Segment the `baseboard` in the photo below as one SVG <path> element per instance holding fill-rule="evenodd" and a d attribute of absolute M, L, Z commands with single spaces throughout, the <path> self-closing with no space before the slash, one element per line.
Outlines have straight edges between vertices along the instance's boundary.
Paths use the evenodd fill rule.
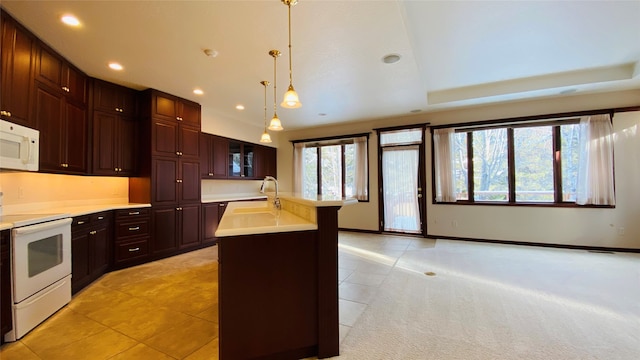
<path fill-rule="evenodd" d="M 355 232 L 362 233 L 377 234 L 381 234 L 381 232 L 376 230 L 355 229 L 349 228 L 338 228 L 338 231 Z"/>
<path fill-rule="evenodd" d="M 583 250 L 595 252 L 617 252 L 640 253 L 640 249 L 620 248 L 575 245 L 559 244 L 554 244 L 531 242 L 516 241 L 496 240 L 488 239 L 468 238 L 464 238 L 447 236 L 427 235 L 426 238 L 433 239 L 440 239 L 453 240 L 477 242 L 492 243 L 502 244 L 519 245 L 532 246 L 556 248 Z"/>

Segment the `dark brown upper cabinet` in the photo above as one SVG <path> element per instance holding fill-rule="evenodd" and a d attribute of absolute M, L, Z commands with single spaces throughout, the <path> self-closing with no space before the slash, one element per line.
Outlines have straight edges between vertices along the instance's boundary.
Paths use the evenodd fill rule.
<path fill-rule="evenodd" d="M 210 134 L 205 133 L 201 133 L 200 140 L 201 175 L 203 179 L 212 179 L 227 178 L 227 163 L 229 147 L 228 146 L 228 139 Z"/>
<path fill-rule="evenodd" d="M 87 76 L 78 69 L 72 65 L 54 51 L 44 44 L 40 44 L 37 49 L 36 68 L 36 80 L 37 80 L 53 88 L 58 89 L 65 94 L 66 98 L 77 102 L 81 104 L 86 104 L 87 100 Z"/>
<path fill-rule="evenodd" d="M 183 124 L 196 127 L 200 130 L 201 118 L 201 109 L 199 104 L 167 94 L 159 92 L 155 92 L 153 98 L 153 106 L 151 116 L 157 119 L 169 121 L 176 121 Z"/>
<path fill-rule="evenodd" d="M 0 44 L 1 70 L 0 109 L 0 118 L 24 126 L 35 128 L 36 124 L 32 114 L 35 59 L 35 48 L 36 38 L 9 16 L 5 11 L 0 12 L 1 32 Z"/>
<path fill-rule="evenodd" d="M 136 91 L 122 86 L 97 79 L 93 79 L 93 103 L 94 109 L 108 113 L 113 113 L 125 116 L 134 116 L 136 108 Z"/>

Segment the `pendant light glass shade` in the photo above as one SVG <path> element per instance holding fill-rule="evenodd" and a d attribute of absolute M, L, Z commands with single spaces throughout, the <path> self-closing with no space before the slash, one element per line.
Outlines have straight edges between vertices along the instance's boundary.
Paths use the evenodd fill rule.
<path fill-rule="evenodd" d="M 287 92 L 284 95 L 284 99 L 282 103 L 280 104 L 282 107 L 289 108 L 298 108 L 302 106 L 302 105 L 299 100 L 298 94 L 297 93 L 293 87 L 293 85 L 290 85 Z"/>
<path fill-rule="evenodd" d="M 279 131 L 283 130 L 280 119 L 276 116 L 278 115 L 276 113 L 273 118 L 271 120 L 268 129 L 274 131 Z"/>
<path fill-rule="evenodd" d="M 260 143 L 271 143 L 272 141 L 269 134 L 265 131 L 262 135 L 260 141 Z"/>
<path fill-rule="evenodd" d="M 268 132 L 267 131 L 267 127 L 266 114 L 267 110 L 266 95 L 266 88 L 269 84 L 268 80 L 259 82 L 263 85 L 264 89 L 264 131 L 262 135 L 261 136 L 260 143 L 271 143 L 272 141 Z"/>
<path fill-rule="evenodd" d="M 277 115 L 276 90 L 277 89 L 276 82 L 276 76 L 277 72 L 276 71 L 277 67 L 276 65 L 277 59 L 281 54 L 281 52 L 277 50 L 272 50 L 268 52 L 274 59 L 274 114 L 272 118 L 268 129 L 274 131 L 279 131 L 283 130 L 281 122 Z"/>
<path fill-rule="evenodd" d="M 280 105 L 284 108 L 300 108 L 302 105 L 299 99 L 299 97 L 292 84 L 292 61 L 291 28 L 291 7 L 297 4 L 298 0 L 281 0 L 288 8 L 288 20 L 289 60 L 289 77 L 290 83 L 287 91 L 284 95 L 283 100 Z"/>

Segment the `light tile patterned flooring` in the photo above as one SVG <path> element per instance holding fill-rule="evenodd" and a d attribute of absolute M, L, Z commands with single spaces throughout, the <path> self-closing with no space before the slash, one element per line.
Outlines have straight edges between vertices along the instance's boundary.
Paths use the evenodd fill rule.
<path fill-rule="evenodd" d="M 0 359 L 7 360 L 137 359 L 208 359 L 218 359 L 217 246 L 106 274 L 76 295 L 69 304 L 17 342 L 6 344 L 0 348 Z M 399 257 L 407 250 L 434 246 L 435 241 L 408 237 L 341 232 L 339 238 L 340 335 L 342 340 L 374 298 L 378 287 L 386 278 Z"/>

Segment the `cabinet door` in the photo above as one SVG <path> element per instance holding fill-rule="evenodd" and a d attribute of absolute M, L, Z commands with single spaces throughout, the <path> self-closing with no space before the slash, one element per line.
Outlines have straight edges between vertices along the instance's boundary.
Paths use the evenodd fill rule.
<path fill-rule="evenodd" d="M 254 166 L 255 158 L 255 152 L 254 150 L 255 146 L 251 144 L 243 144 L 242 149 L 243 168 L 243 172 L 242 177 L 251 178 L 256 178 L 255 169 L 255 164 Z"/>
<path fill-rule="evenodd" d="M 64 60 L 54 52 L 46 47 L 40 44 L 37 48 L 36 71 L 36 79 L 41 82 L 44 83 L 58 91 L 62 92 L 63 83 L 62 79 L 62 75 Z"/>
<path fill-rule="evenodd" d="M 213 136 L 205 133 L 200 133 L 200 162 L 201 178 L 208 178 L 213 176 L 213 147 L 212 149 Z"/>
<path fill-rule="evenodd" d="M 180 161 L 179 191 L 180 195 L 179 200 L 180 203 L 193 203 L 195 202 L 200 203 L 201 199 L 201 190 L 200 165 L 199 160 L 190 160 L 184 159 Z"/>
<path fill-rule="evenodd" d="M 40 170 L 44 171 L 49 170 L 59 171 L 63 169 L 63 147 L 62 143 L 63 137 L 63 100 L 60 94 L 41 84 L 37 83 L 35 101 L 36 101 L 35 116 L 40 134 L 40 149 L 39 154 Z"/>
<path fill-rule="evenodd" d="M 64 61 L 62 70 L 63 82 L 62 88 L 68 97 L 86 106 L 87 88 L 87 76 L 78 69 L 65 62 Z"/>
<path fill-rule="evenodd" d="M 34 61 L 35 57 L 34 50 L 35 39 L 29 33 L 18 25 L 2 11 L 2 33 L 0 53 L 1 61 L 1 82 L 2 86 L 0 90 L 0 117 L 14 123 L 34 128 L 36 124 L 33 120 L 31 114 Z"/>
<path fill-rule="evenodd" d="M 212 161 L 213 177 L 216 178 L 227 178 L 228 163 L 229 157 L 229 143 L 227 139 L 215 136 L 211 139 L 213 140 L 212 145 L 213 157 Z"/>
<path fill-rule="evenodd" d="M 215 232 L 217 229 L 219 222 L 218 214 L 219 212 L 219 203 L 208 203 L 202 205 L 202 214 L 203 212 L 202 221 L 203 233 L 202 235 L 203 239 L 203 243 L 213 243 L 216 241 Z"/>
<path fill-rule="evenodd" d="M 151 247 L 153 254 L 161 254 L 171 252 L 177 250 L 177 208 L 172 206 L 173 207 L 156 207 L 152 208 L 152 228 Z"/>
<path fill-rule="evenodd" d="M 138 160 L 137 142 L 138 132 L 138 122 L 136 119 L 126 116 L 119 117 L 117 137 L 118 143 L 117 149 L 118 149 L 119 170 L 118 175 L 127 176 L 131 176 L 137 174 Z"/>
<path fill-rule="evenodd" d="M 201 108 L 199 104 L 189 102 L 185 101 L 180 101 L 177 103 L 178 109 L 178 120 L 185 124 L 190 126 L 194 126 L 200 129 L 201 121 Z"/>
<path fill-rule="evenodd" d="M 256 178 L 263 178 L 266 176 L 270 176 L 277 177 L 276 170 L 276 149 L 274 148 L 263 146 L 257 146 L 256 149 L 255 162 L 256 170 Z"/>
<path fill-rule="evenodd" d="M 176 156 L 178 152 L 178 124 L 174 122 L 162 121 L 154 119 L 152 127 L 152 156 Z"/>
<path fill-rule="evenodd" d="M 174 97 L 157 92 L 154 91 L 152 94 L 153 100 L 152 116 L 161 118 L 166 121 L 175 122 L 177 117 L 176 100 Z"/>
<path fill-rule="evenodd" d="M 131 89 L 111 83 L 97 79 L 94 79 L 93 86 L 93 104 L 95 110 L 101 110 L 110 113 L 116 113 L 124 115 L 133 115 L 135 111 L 135 92 Z"/>
<path fill-rule="evenodd" d="M 118 116 L 117 115 L 99 111 L 94 111 L 93 118 L 93 150 L 92 173 L 96 175 L 117 175 L 118 164 L 117 159 L 117 150 L 116 145 L 118 140 L 117 129 Z"/>
<path fill-rule="evenodd" d="M 183 126 L 179 126 L 178 128 L 180 144 L 179 147 L 180 156 L 186 157 L 199 158 L 200 154 L 200 130 L 196 128 L 187 127 Z"/>
<path fill-rule="evenodd" d="M 242 146 L 239 142 L 231 141 L 230 140 L 228 148 L 228 177 L 239 177 L 243 176 L 242 151 Z"/>
<path fill-rule="evenodd" d="M 106 226 L 96 227 L 90 234 L 91 236 L 92 248 L 91 250 L 93 259 L 91 268 L 92 274 L 92 280 L 96 279 L 108 270 L 110 262 L 110 253 L 111 245 L 109 228 Z"/>
<path fill-rule="evenodd" d="M 152 189 L 153 195 L 152 200 L 152 204 L 174 204 L 178 202 L 177 194 L 179 181 L 178 174 L 178 159 L 160 158 L 154 158 L 152 162 Z"/>
<path fill-rule="evenodd" d="M 72 289 L 74 293 L 86 286 L 90 281 L 91 273 L 89 252 L 90 254 L 90 235 L 85 226 L 83 228 L 72 232 Z"/>
<path fill-rule="evenodd" d="M 63 146 L 65 148 L 64 167 L 65 172 L 83 174 L 87 174 L 88 131 L 86 109 L 71 102 L 65 102 L 65 123 Z"/>
<path fill-rule="evenodd" d="M 179 248 L 195 247 L 201 243 L 200 221 L 201 215 L 201 204 L 194 204 L 192 205 L 181 205 L 178 212 L 180 220 L 180 238 L 179 236 L 180 243 Z"/>

